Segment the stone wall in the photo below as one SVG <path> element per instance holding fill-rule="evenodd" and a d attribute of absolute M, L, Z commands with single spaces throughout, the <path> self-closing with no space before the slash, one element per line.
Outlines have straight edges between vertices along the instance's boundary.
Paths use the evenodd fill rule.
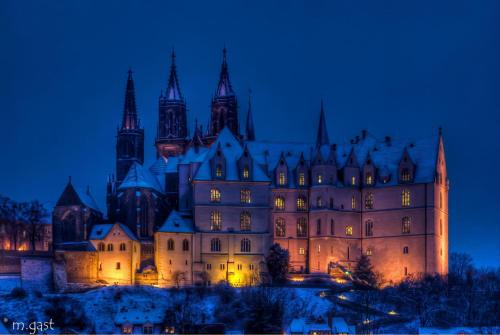
<path fill-rule="evenodd" d="M 48 257 L 21 257 L 21 280 L 23 288 L 34 291 L 35 290 L 42 292 L 52 291 L 53 287 L 53 276 L 52 259 Z"/>

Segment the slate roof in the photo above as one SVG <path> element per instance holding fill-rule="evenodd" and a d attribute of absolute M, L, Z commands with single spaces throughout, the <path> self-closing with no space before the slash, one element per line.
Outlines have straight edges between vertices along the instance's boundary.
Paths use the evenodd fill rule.
<path fill-rule="evenodd" d="M 55 206 L 63 206 L 80 205 L 85 206 L 92 209 L 97 212 L 102 213 L 97 205 L 97 204 L 90 191 L 91 190 L 87 190 L 86 192 L 74 187 L 71 181 L 69 181 L 58 200 Z"/>
<path fill-rule="evenodd" d="M 159 228 L 158 232 L 175 233 L 190 233 L 194 232 L 192 218 L 181 214 L 180 212 L 173 210 L 169 215 L 163 225 Z"/>
<path fill-rule="evenodd" d="M 107 224 L 97 224 L 93 226 L 91 232 L 89 236 L 89 240 L 101 240 L 105 239 L 115 225 L 118 225 L 121 229 L 129 238 L 133 240 L 138 240 L 135 236 L 126 225 L 119 223 L 111 224 L 113 223 L 109 223 Z"/>
<path fill-rule="evenodd" d="M 161 186 L 156 176 L 152 174 L 149 170 L 145 168 L 141 165 L 136 162 L 134 162 L 130 168 L 125 178 L 119 187 L 119 190 L 123 190 L 129 188 L 142 188 L 151 189 L 156 191 L 160 193 L 163 193 Z"/>

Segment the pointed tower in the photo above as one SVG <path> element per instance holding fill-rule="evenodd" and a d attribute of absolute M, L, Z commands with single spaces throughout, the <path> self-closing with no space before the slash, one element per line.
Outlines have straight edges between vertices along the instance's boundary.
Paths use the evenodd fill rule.
<path fill-rule="evenodd" d="M 211 115 L 209 130 L 209 134 L 207 140 L 210 143 L 214 141 L 216 137 L 223 128 L 227 126 L 237 138 L 241 137 L 239 130 L 238 111 L 237 100 L 230 81 L 227 60 L 227 51 L 225 47 L 223 50 L 223 58 L 219 80 L 215 94 L 212 100 Z"/>
<path fill-rule="evenodd" d="M 116 172 L 117 182 L 120 183 L 126 175 L 132 163 L 137 162 L 143 165 L 144 157 L 144 129 L 140 127 L 140 122 L 137 113 L 135 98 L 135 92 L 134 83 L 131 69 L 128 72 L 128 77 L 126 86 L 125 99 L 122 122 L 121 126 L 118 130 L 116 148 Z"/>
<path fill-rule="evenodd" d="M 324 111 L 323 101 L 321 101 L 321 107 L 320 116 L 317 134 L 316 145 L 318 147 L 329 144 L 329 139 L 326 125 L 326 121 Z"/>
<path fill-rule="evenodd" d="M 251 98 L 251 91 L 249 92 L 248 109 L 245 131 L 245 139 L 248 141 L 255 141 L 255 132 L 253 120 Z"/>
<path fill-rule="evenodd" d="M 175 156 L 183 153 L 188 142 L 187 120 L 186 111 L 186 104 L 181 92 L 177 73 L 175 60 L 176 56 L 174 51 L 172 51 L 170 73 L 166 92 L 159 97 L 159 117 L 156 141 L 157 157 L 164 156 L 164 157 Z"/>

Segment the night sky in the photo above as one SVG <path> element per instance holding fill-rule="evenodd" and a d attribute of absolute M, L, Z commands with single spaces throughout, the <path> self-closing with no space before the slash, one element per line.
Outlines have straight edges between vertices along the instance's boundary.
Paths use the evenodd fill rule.
<path fill-rule="evenodd" d="M 415 138 L 432 135 L 443 125 L 450 184 L 450 250 L 471 253 L 477 265 L 500 266 L 500 176 L 499 112 L 500 108 L 500 1 L 472 1 L 241 1 L 175 1 L 4 1 L 0 3 L 0 150 L 0 193 L 18 200 L 38 199 L 53 206 L 71 174 L 75 185 L 85 188 L 89 184 L 103 210 L 106 178 L 114 169 L 116 127 L 120 123 L 127 70 L 131 67 L 134 72 L 137 102 L 142 124 L 146 130 L 146 160 L 149 164 L 154 158 L 153 142 L 157 118 L 157 101 L 160 90 L 166 88 L 171 50 L 175 46 L 181 88 L 187 100 L 189 124 L 193 125 L 196 117 L 206 125 L 211 97 L 216 88 L 223 47 L 227 46 L 230 75 L 241 105 L 240 118 L 244 121 L 248 89 L 252 90 L 256 132 L 259 139 L 313 142 L 315 136 L 320 100 L 324 99 L 330 139 L 338 143 L 348 140 L 366 129 L 376 136 Z"/>

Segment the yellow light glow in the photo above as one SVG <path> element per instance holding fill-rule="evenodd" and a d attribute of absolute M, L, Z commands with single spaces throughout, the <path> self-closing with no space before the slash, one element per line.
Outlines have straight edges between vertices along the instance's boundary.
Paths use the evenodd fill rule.
<path fill-rule="evenodd" d="M 339 299 L 344 300 L 348 300 L 348 299 L 344 294 L 343 296 L 342 294 L 338 296 Z"/>
<path fill-rule="evenodd" d="M 290 278 L 291 281 L 296 282 L 300 282 L 304 281 L 304 277 L 296 276 L 294 276 Z"/>
<path fill-rule="evenodd" d="M 327 294 L 323 291 L 321 291 L 319 296 L 322 298 L 324 298 L 326 295 Z"/>
<path fill-rule="evenodd" d="M 387 313 L 390 315 L 397 315 L 398 313 L 396 311 L 392 310 Z"/>

